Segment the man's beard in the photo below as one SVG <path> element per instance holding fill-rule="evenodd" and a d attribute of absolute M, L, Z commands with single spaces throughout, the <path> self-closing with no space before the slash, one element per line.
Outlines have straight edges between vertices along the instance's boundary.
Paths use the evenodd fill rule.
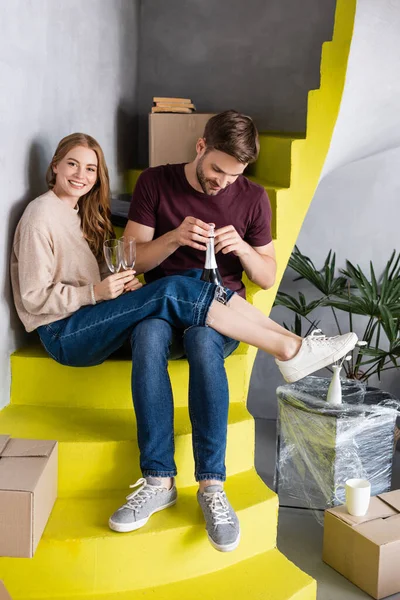
<path fill-rule="evenodd" d="M 199 159 L 196 169 L 196 175 L 199 183 L 204 193 L 208 195 L 216 195 L 219 191 L 220 190 L 217 191 L 213 190 L 208 187 L 210 184 L 210 180 L 207 179 L 204 173 L 202 166 L 204 160 L 204 156 Z"/>

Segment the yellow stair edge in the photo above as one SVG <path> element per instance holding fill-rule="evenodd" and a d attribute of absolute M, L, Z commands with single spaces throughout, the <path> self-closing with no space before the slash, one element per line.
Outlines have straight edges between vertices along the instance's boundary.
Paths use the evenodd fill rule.
<path fill-rule="evenodd" d="M 291 180 L 291 168 L 293 160 L 292 153 L 292 145 L 304 139 L 306 134 L 293 134 L 260 132 L 259 136 L 260 146 L 260 152 L 257 161 L 249 167 L 250 174 L 265 180 L 275 180 L 280 187 L 289 187 Z"/>
<path fill-rule="evenodd" d="M 226 553 L 217 552 L 208 541 L 201 512 L 196 499 L 197 487 L 178 489 L 178 501 L 176 505 L 153 515 L 149 523 L 138 531 L 122 534 L 111 531 L 107 525 L 109 516 L 124 500 L 124 495 L 112 493 L 97 499 L 65 499 L 57 501 L 34 558 L 27 560 L 4 558 L 0 559 L 0 575 L 13 598 L 46 595 L 51 598 L 68 593 L 72 599 L 75 594 L 113 592 L 146 588 L 151 580 L 153 586 L 179 581 L 183 578 L 195 577 L 213 572 L 257 555 L 275 547 L 278 503 L 276 495 L 263 484 L 253 468 L 248 472 L 229 478 L 225 488 L 232 504 L 236 510 L 241 524 L 241 540 L 239 546 L 234 552 Z"/>
<path fill-rule="evenodd" d="M 24 405 L 9 405 L 0 412 L 0 433 L 30 439 L 54 439 L 59 441 L 59 496 L 94 496 L 106 489 L 125 489 L 140 476 L 135 417 L 133 409 L 94 409 L 60 408 Z M 226 463 L 229 474 L 233 474 L 250 469 L 254 463 L 254 421 L 243 403 L 233 403 L 229 406 Z M 175 432 L 175 456 L 179 474 L 176 479 L 181 486 L 192 485 L 194 480 L 194 468 L 190 422 L 187 407 L 179 407 L 174 410 Z"/>
<path fill-rule="evenodd" d="M 11 358 L 16 358 L 20 359 L 25 358 L 33 359 L 35 358 L 48 360 L 52 362 L 55 362 L 40 344 L 32 344 L 19 349 L 15 351 L 11 354 Z M 129 349 L 126 355 L 122 356 L 117 353 L 108 359 L 106 360 L 109 362 L 113 362 L 117 363 L 124 362 L 130 362 Z M 246 354 L 246 345 L 242 344 L 233 352 L 232 356 Z M 177 363 L 181 362 L 181 359 L 171 361 L 169 362 Z M 78 369 L 91 368 L 96 368 L 94 367 L 81 367 Z M 75 367 L 63 367 L 70 369 Z"/>
<path fill-rule="evenodd" d="M 11 403 L 89 408 L 107 408 L 126 409 L 132 407 L 131 388 L 131 359 L 127 358 L 110 358 L 99 366 L 78 368 L 62 366 L 48 356 L 40 346 L 33 346 L 15 352 L 11 357 Z M 248 346 L 241 344 L 235 352 L 225 360 L 225 364 L 229 385 L 231 402 L 244 402 L 248 396 L 246 384 L 250 369 Z M 189 368 L 186 359 L 171 360 L 168 367 L 174 394 L 175 406 L 187 406 Z"/>
<path fill-rule="evenodd" d="M 118 593 L 80 595 L 56 597 L 60 600 L 175 600 L 179 599 L 190 600 L 242 600 L 246 598 L 250 600 L 316 600 L 316 582 L 287 559 L 276 549 L 272 549 L 240 563 L 223 568 L 217 572 L 194 578 L 187 579 L 176 583 L 153 587 L 152 577 L 148 580 L 149 587 L 145 589 Z M 49 596 L 29 597 L 29 600 L 43 600 Z M 15 597 L 15 600 L 28 600 L 27 596 Z"/>
<path fill-rule="evenodd" d="M 290 189 L 290 186 L 282 185 L 273 181 L 270 181 L 266 179 L 252 175 L 247 175 L 246 177 L 251 181 L 260 185 L 266 189 L 267 191 L 270 190 L 278 192 L 283 190 L 287 190 Z"/>
<path fill-rule="evenodd" d="M 266 191 L 270 202 L 272 215 L 271 226 L 271 231 L 272 239 L 276 240 L 278 235 L 277 226 L 279 211 L 279 203 L 283 198 L 283 192 L 290 190 L 289 187 L 282 186 L 273 182 L 262 179 L 262 178 L 251 175 L 247 175 L 247 178 L 251 181 L 263 187 Z M 260 291 L 260 288 L 254 284 L 251 284 L 244 274 L 247 298 L 248 300 L 252 292 L 249 288 L 249 284 L 253 286 L 255 290 Z"/>
<path fill-rule="evenodd" d="M 278 140 L 285 139 L 289 141 L 293 141 L 305 139 L 306 135 L 306 131 L 295 132 L 291 132 L 269 131 L 260 131 L 259 134 L 260 139 L 274 140 L 276 139 Z"/>

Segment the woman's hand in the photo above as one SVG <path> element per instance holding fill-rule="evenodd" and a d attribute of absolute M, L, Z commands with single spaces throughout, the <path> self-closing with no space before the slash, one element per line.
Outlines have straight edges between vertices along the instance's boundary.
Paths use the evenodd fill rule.
<path fill-rule="evenodd" d="M 135 271 L 133 270 L 128 270 L 113 274 L 104 279 L 101 283 L 94 285 L 94 293 L 96 302 L 113 299 L 121 295 L 125 289 L 125 285 L 134 283 L 133 282 L 138 279 L 134 277 Z"/>
<path fill-rule="evenodd" d="M 125 285 L 124 290 L 125 292 L 134 291 L 142 287 L 143 285 L 139 280 L 137 277 L 133 277 L 133 279 L 127 283 Z"/>

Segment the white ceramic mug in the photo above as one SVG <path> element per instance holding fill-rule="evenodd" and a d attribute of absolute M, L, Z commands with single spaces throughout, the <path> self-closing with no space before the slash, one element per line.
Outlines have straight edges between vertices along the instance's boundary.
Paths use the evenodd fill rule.
<path fill-rule="evenodd" d="M 347 480 L 344 485 L 340 484 L 335 488 L 344 487 L 345 489 L 346 503 L 346 507 L 349 513 L 354 516 L 363 516 L 367 513 L 370 501 L 371 491 L 371 485 L 369 481 L 364 479 L 355 479 L 357 478 Z M 342 504 L 344 503 L 340 501 L 335 494 L 336 499 Z"/>

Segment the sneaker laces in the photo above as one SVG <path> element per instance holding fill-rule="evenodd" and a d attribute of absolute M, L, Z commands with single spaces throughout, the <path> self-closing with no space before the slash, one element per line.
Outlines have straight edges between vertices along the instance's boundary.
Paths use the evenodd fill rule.
<path fill-rule="evenodd" d="M 225 492 L 221 491 L 222 492 L 203 492 L 203 495 L 211 512 L 214 524 L 214 526 L 228 524 L 234 524 L 232 518 L 229 513 L 229 505 L 226 496 Z"/>
<path fill-rule="evenodd" d="M 155 495 L 160 491 L 167 489 L 163 486 L 149 485 L 145 478 L 139 478 L 137 482 L 129 486 L 131 488 L 138 488 L 133 492 L 126 497 L 127 501 L 123 508 L 128 508 L 135 511 L 140 509 L 146 502 L 149 499 Z"/>
<path fill-rule="evenodd" d="M 320 329 L 314 329 L 308 337 L 313 339 L 326 338 L 326 335 L 322 333 L 322 330 Z"/>
<path fill-rule="evenodd" d="M 334 337 L 328 337 L 324 334 L 322 332 L 320 329 L 316 329 L 312 331 L 310 335 L 305 338 L 304 340 L 307 345 L 314 345 L 315 343 L 322 344 L 330 344 L 332 340 L 337 339 Z"/>

